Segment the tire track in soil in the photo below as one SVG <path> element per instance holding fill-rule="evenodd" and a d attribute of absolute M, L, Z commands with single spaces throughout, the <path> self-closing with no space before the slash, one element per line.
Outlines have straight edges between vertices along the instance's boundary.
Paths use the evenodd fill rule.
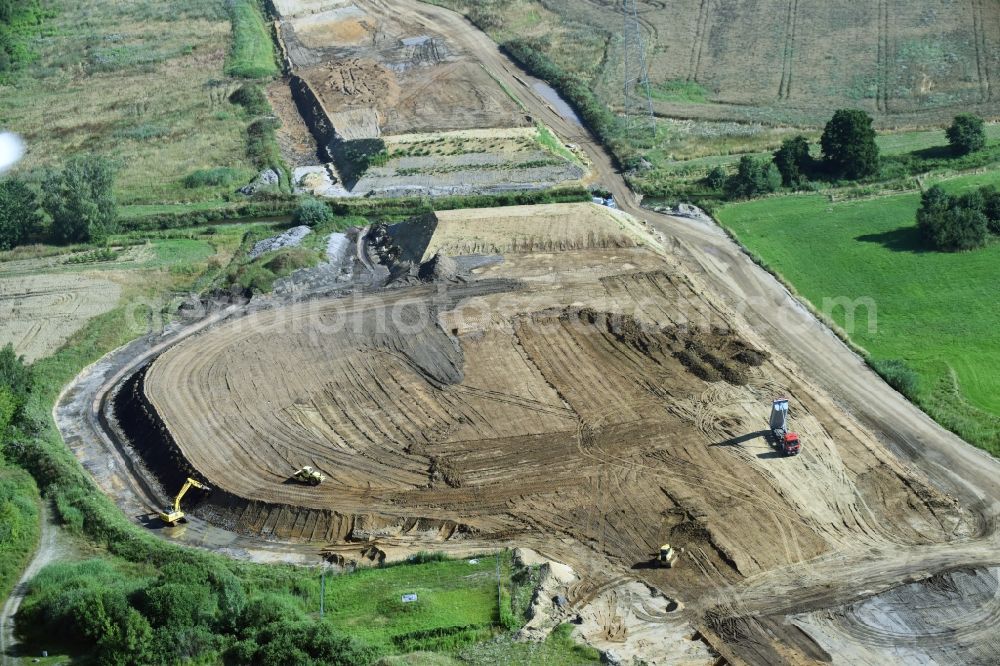
<path fill-rule="evenodd" d="M 701 0 L 700 3 L 694 38 L 692 42 L 692 50 L 689 67 L 689 74 L 686 80 L 697 82 L 701 64 L 702 56 L 707 35 L 710 15 L 710 4 L 712 0 Z"/>
<path fill-rule="evenodd" d="M 987 102 L 992 100 L 991 77 L 989 66 L 988 46 L 984 24 L 984 15 L 983 0 L 974 0 L 972 9 L 973 21 L 973 40 L 975 45 L 978 83 L 979 81 L 979 102 Z"/>
<path fill-rule="evenodd" d="M 884 113 L 890 113 L 889 104 L 889 73 L 890 25 L 888 0 L 879 0 L 878 11 L 878 45 L 876 109 Z"/>
<path fill-rule="evenodd" d="M 798 0 L 789 0 L 785 29 L 785 42 L 783 51 L 782 70 L 782 77 L 779 86 L 778 99 L 786 99 L 790 98 L 793 75 L 794 61 L 794 55 L 797 27 Z"/>

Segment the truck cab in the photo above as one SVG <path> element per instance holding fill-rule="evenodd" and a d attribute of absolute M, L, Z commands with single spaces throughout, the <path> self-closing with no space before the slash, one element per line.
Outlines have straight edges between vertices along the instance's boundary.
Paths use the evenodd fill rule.
<path fill-rule="evenodd" d="M 784 435 L 780 442 L 782 453 L 786 456 L 791 456 L 798 455 L 801 450 L 801 445 L 797 433 L 789 432 Z"/>

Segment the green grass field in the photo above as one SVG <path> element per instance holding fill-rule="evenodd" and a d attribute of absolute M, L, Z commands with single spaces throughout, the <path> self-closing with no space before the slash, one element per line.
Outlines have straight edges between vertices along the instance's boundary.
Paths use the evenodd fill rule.
<path fill-rule="evenodd" d="M 920 375 L 917 402 L 942 424 L 995 455 L 1000 455 L 1000 310 L 996 306 L 996 285 L 1000 277 L 1000 242 L 970 253 L 952 254 L 926 251 L 914 225 L 920 195 L 910 194 L 834 203 L 820 195 L 782 197 L 728 205 L 716 211 L 718 219 L 749 249 L 822 312 L 825 299 L 874 299 L 878 321 L 872 331 L 864 308 L 858 310 L 855 325 L 847 334 L 876 360 L 902 359 Z M 1000 181 L 996 171 L 941 182 L 949 191 L 959 191 Z M 845 310 L 841 307 L 827 313 L 838 326 L 845 327 Z"/>
<path fill-rule="evenodd" d="M 465 559 L 396 566 L 380 569 L 362 569 L 350 574 L 328 577 L 326 591 L 326 613 L 332 622 L 347 632 L 391 652 L 448 648 L 448 640 L 465 628 L 489 638 L 498 619 L 496 556 L 486 556 L 476 560 L 476 565 Z M 403 594 L 417 594 L 417 601 L 405 603 L 401 600 Z M 460 640 L 457 647 L 468 643 Z"/>

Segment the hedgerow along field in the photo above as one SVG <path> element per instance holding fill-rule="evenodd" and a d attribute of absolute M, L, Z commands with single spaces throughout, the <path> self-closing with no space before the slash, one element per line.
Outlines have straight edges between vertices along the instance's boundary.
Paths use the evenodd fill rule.
<path fill-rule="evenodd" d="M 29 149 L 18 171 L 23 173 L 40 166 L 58 165 L 74 153 L 96 153 L 110 157 L 120 165 L 115 191 L 120 204 L 183 204 L 220 200 L 254 177 L 257 171 L 247 152 L 246 126 L 253 120 L 227 97 L 246 81 L 233 76 L 270 76 L 276 73 L 272 41 L 255 2 L 242 0 L 230 6 L 225 0 L 141 0 L 122 2 L 52 0 L 45 5 L 52 17 L 45 19 L 43 32 L 26 41 L 33 57 L 20 68 L 14 85 L 5 87 L 0 95 L 0 127 L 22 134 Z M 234 177 L 221 184 L 187 179 L 193 173 L 221 168 L 230 169 Z"/>
<path fill-rule="evenodd" d="M 878 325 L 870 332 L 867 308 L 857 308 L 854 326 L 847 331 L 852 341 L 869 352 L 876 367 L 887 361 L 902 361 L 918 375 L 912 398 L 931 416 L 967 440 L 1000 456 L 1000 311 L 996 307 L 996 285 L 1000 277 L 1000 242 L 967 253 L 942 253 L 926 247 L 914 223 L 921 195 L 914 193 L 832 203 L 825 195 L 798 195 L 772 198 L 724 206 L 715 212 L 718 219 L 752 253 L 790 284 L 819 311 L 824 311 L 824 299 L 874 299 Z M 1000 181 L 999 172 L 993 171 L 940 182 L 950 192 L 960 192 Z M 847 312 L 840 306 L 827 313 L 838 326 L 845 328 Z"/>

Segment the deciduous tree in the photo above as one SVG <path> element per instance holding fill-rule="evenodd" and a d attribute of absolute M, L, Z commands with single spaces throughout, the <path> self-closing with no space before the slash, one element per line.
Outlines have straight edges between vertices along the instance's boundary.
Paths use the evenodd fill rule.
<path fill-rule="evenodd" d="M 978 151 L 986 146 L 986 133 L 983 119 L 973 114 L 965 113 L 956 116 L 951 126 L 947 128 L 946 133 L 953 152 L 958 155 L 963 155 Z"/>
<path fill-rule="evenodd" d="M 875 141 L 876 133 L 872 126 L 873 119 L 864 111 L 855 109 L 842 109 L 837 111 L 827 125 L 821 138 L 821 142 L 825 165 L 831 174 L 836 177 L 854 180 L 871 176 L 877 173 L 879 168 L 879 150 Z"/>

